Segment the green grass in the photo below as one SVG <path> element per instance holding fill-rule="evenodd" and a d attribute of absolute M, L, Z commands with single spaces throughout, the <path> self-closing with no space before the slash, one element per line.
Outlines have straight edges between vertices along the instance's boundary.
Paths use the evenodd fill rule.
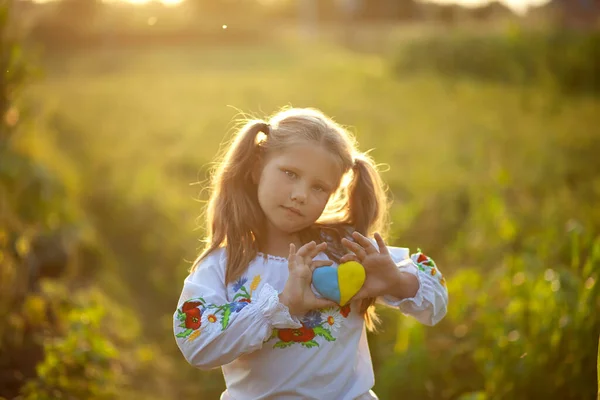
<path fill-rule="evenodd" d="M 575 122 L 583 127 L 598 125 L 598 100 L 564 100 L 542 92 L 465 81 L 450 83 L 436 76 L 426 75 L 395 78 L 387 61 L 376 55 L 356 55 L 332 46 L 313 46 L 196 49 L 184 48 L 135 53 L 121 52 L 92 54 L 65 60 L 48 72 L 47 80 L 33 88 L 32 95 L 59 116 L 62 130 L 65 125 L 77 139 L 78 152 L 85 155 L 84 169 L 102 169 L 102 185 L 109 181 L 128 188 L 126 196 L 151 196 L 158 191 L 167 194 L 162 200 L 179 215 L 182 228 L 187 229 L 200 210 L 191 200 L 199 188 L 188 184 L 197 181 L 201 167 L 214 158 L 219 145 L 231 132 L 241 111 L 260 116 L 271 113 L 285 105 L 318 107 L 357 133 L 363 150 L 373 149 L 373 155 L 391 168 L 384 176 L 401 200 L 412 199 L 407 206 L 423 204 L 435 192 L 458 186 L 486 185 L 502 172 L 534 183 L 548 165 L 535 161 L 556 144 L 545 140 L 568 130 L 575 140 L 588 131 L 572 127 Z M 409 207 L 398 224 L 407 223 L 414 211 Z"/>
<path fill-rule="evenodd" d="M 125 167 L 140 179 L 132 180 L 130 174 L 117 173 L 131 185 L 134 193 L 144 190 L 150 178 L 163 177 L 176 186 L 175 193 L 187 196 L 179 185 L 194 181 L 197 168 L 214 156 L 219 144 L 233 128 L 232 121 L 240 111 L 261 115 L 268 114 L 285 105 L 318 107 L 357 132 L 364 150 L 372 148 L 378 160 L 390 164 L 392 170 L 385 177 L 390 181 L 405 184 L 416 192 L 446 185 L 452 186 L 464 179 L 487 179 L 491 168 L 488 152 L 472 151 L 479 146 L 502 142 L 504 136 L 518 137 L 528 151 L 545 143 L 535 143 L 535 132 L 554 131 L 570 127 L 574 120 L 584 124 L 598 123 L 598 100 L 571 101 L 553 109 L 558 99 L 546 98 L 547 94 L 464 81 L 452 85 L 434 76 L 412 76 L 406 79 L 394 79 L 384 59 L 347 53 L 335 47 L 317 46 L 313 48 L 234 48 L 199 50 L 185 48 L 136 54 L 120 52 L 87 55 L 61 62 L 61 66 L 49 71 L 46 80 L 32 89 L 35 99 L 54 109 L 98 156 L 93 162 L 106 162 L 108 170 Z M 457 160 L 462 157 L 480 157 L 473 163 L 485 167 L 466 176 Z M 187 174 L 164 173 L 177 166 L 185 166 Z"/>

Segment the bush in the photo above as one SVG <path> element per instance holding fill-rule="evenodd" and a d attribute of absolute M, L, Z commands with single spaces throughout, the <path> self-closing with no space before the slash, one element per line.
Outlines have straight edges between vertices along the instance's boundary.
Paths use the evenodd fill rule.
<path fill-rule="evenodd" d="M 84 243 L 79 232 L 86 223 L 77 213 L 76 203 L 66 188 L 63 177 L 53 172 L 31 154 L 22 143 L 23 129 L 32 127 L 24 123 L 27 116 L 16 107 L 19 90 L 29 77 L 31 69 L 11 27 L 9 1 L 0 0 L 0 321 L 0 398 L 47 399 L 111 399 L 123 394 L 127 385 L 141 374 L 149 374 L 148 364 L 157 354 L 154 349 L 136 341 L 139 331 L 136 319 L 121 305 L 109 302 L 106 297 L 81 279 L 75 283 L 67 278 L 78 266 L 77 256 L 84 257 L 82 263 L 97 262 L 101 255 L 90 251 L 95 243 Z M 135 398 L 150 393 L 157 385 L 150 384 L 147 391 L 140 389 Z M 105 315 L 110 308 L 110 316 Z"/>
<path fill-rule="evenodd" d="M 541 84 L 554 86 L 563 93 L 574 94 L 589 93 L 600 94 L 600 78 L 597 73 L 600 68 L 600 32 L 530 32 L 514 30 L 501 35 L 461 34 L 442 35 L 414 42 L 401 50 L 395 61 L 395 68 L 398 75 L 417 71 L 430 70 L 452 78 L 472 78 L 501 83 L 522 85 Z"/>

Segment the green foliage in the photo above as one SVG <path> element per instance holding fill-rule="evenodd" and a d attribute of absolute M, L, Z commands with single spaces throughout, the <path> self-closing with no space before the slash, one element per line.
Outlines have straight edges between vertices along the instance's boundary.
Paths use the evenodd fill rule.
<path fill-rule="evenodd" d="M 445 76 L 455 78 L 466 77 L 505 84 L 528 85 L 545 85 L 567 94 L 600 94 L 600 82 L 596 73 L 600 68 L 600 32 L 555 31 L 550 33 L 543 31 L 533 32 L 510 28 L 506 33 L 494 36 L 485 34 L 464 33 L 435 36 L 427 40 L 416 41 L 400 52 L 396 64 L 397 73 L 402 76 L 408 72 L 430 70 Z"/>
<path fill-rule="evenodd" d="M 456 273 L 448 283 L 452 302 L 448 315 L 437 329 L 424 331 L 424 327 L 409 320 L 401 319 L 396 346 L 397 356 L 388 360 L 382 371 L 381 393 L 388 394 L 403 392 L 419 398 L 492 398 L 496 399 L 565 398 L 590 398 L 596 389 L 589 383 L 594 380 L 595 353 L 590 353 L 590 345 L 600 329 L 600 318 L 596 311 L 599 306 L 600 237 L 586 239 L 577 256 L 581 256 L 580 262 L 564 263 L 556 253 L 536 266 L 532 262 L 537 255 L 523 253 L 519 257 L 508 256 L 499 262 L 497 267 L 486 271 L 484 278 L 477 268 L 465 269 Z M 406 378 L 391 379 L 399 371 L 411 371 Z M 573 237 L 584 239 L 576 232 Z"/>
<path fill-rule="evenodd" d="M 44 298 L 49 307 L 49 311 L 56 322 L 52 330 L 37 334 L 39 340 L 43 345 L 43 358 L 36 368 L 36 376 L 28 381 L 20 391 L 24 399 L 112 399 L 118 397 L 151 399 L 161 395 L 154 384 L 147 384 L 148 390 L 139 388 L 135 395 L 131 394 L 132 382 L 150 373 L 165 373 L 159 353 L 154 347 L 140 341 L 140 328 L 134 314 L 108 298 L 98 289 L 91 287 L 84 292 L 71 292 L 61 284 L 45 284 L 43 290 Z"/>
<path fill-rule="evenodd" d="M 93 306 L 84 308 L 71 310 L 66 319 L 65 336 L 47 340 L 44 348 L 45 360 L 37 366 L 37 378 L 26 385 L 23 390 L 24 398 L 29 400 L 38 399 L 42 400 L 80 398 L 91 399 L 112 399 L 118 394 L 118 381 L 119 377 L 117 359 L 118 352 L 112 343 L 105 338 L 100 328 L 105 311 L 101 307 Z"/>
<path fill-rule="evenodd" d="M 138 331 L 136 321 L 122 305 L 110 302 L 82 279 L 81 266 L 97 262 L 100 256 L 92 250 L 101 246 L 88 237 L 84 246 L 82 234 L 87 222 L 79 212 L 77 202 L 65 176 L 59 173 L 55 163 L 49 168 L 47 154 L 59 154 L 53 145 L 45 146 L 42 157 L 35 151 L 42 136 L 30 113 L 22 111 L 27 102 L 22 99 L 19 91 L 31 76 L 32 69 L 18 40 L 17 29 L 10 13 L 11 0 L 0 2 L 0 321 L 0 397 L 5 398 L 50 399 L 111 399 L 123 394 L 127 397 L 129 380 L 148 373 L 148 363 L 156 359 L 160 352 L 142 342 L 135 342 Z M 150 399 L 161 392 L 150 384 L 148 391 L 139 390 L 135 397 Z M 69 273 L 78 279 L 68 280 Z M 49 282 L 61 278 L 59 282 Z"/>
<path fill-rule="evenodd" d="M 23 197 L 23 195 L 35 195 L 27 190 L 41 181 L 39 175 L 27 180 L 28 175 L 37 168 L 29 158 L 14 150 L 14 133 L 20 120 L 19 112 L 15 104 L 18 92 L 25 80 L 27 68 L 22 55 L 22 51 L 15 38 L 15 28 L 11 23 L 12 2 L 1 0 L 0 5 L 0 318 L 3 322 L 0 326 L 0 385 L 3 395 L 9 396 L 17 394 L 24 380 L 33 374 L 35 364 L 42 355 L 34 333 L 49 325 L 44 313 L 44 301 L 38 297 L 26 296 L 34 281 L 31 277 L 34 267 L 38 266 L 31 257 L 33 238 L 36 232 L 34 224 L 37 218 L 31 214 L 47 212 L 43 205 L 36 204 L 39 197 Z M 23 209 L 30 211 L 29 215 L 20 216 Z M 24 360 L 19 360 L 15 354 L 24 354 Z"/>
<path fill-rule="evenodd" d="M 25 81 L 28 71 L 27 65 L 23 56 L 22 49 L 15 40 L 15 36 L 14 27 L 10 25 L 11 20 L 12 2 L 8 0 L 0 0 L 0 119 L 0 146 L 4 147 L 10 129 L 12 129 L 18 120 L 18 115 L 16 109 L 13 109 L 13 102 L 21 86 Z"/>

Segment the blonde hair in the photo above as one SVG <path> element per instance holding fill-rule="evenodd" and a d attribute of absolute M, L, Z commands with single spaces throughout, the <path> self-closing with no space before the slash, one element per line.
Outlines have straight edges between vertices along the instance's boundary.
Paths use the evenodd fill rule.
<path fill-rule="evenodd" d="M 206 212 L 206 246 L 195 262 L 192 270 L 215 249 L 225 246 L 227 258 L 226 271 L 226 285 L 241 277 L 264 244 L 266 233 L 264 214 L 257 200 L 257 186 L 252 178 L 252 172 L 260 158 L 269 152 L 278 151 L 294 145 L 310 142 L 320 145 L 337 157 L 344 175 L 340 185 L 330 199 L 321 216 L 314 225 L 298 233 L 301 241 L 305 243 L 312 240 L 328 242 L 328 256 L 336 262 L 348 251 L 341 245 L 341 238 L 350 236 L 353 229 L 369 237 L 376 231 L 384 235 L 387 229 L 388 204 L 386 190 L 373 160 L 366 154 L 358 152 L 356 140 L 348 131 L 318 110 L 311 108 L 288 108 L 278 112 L 267 121 L 250 120 L 236 133 L 225 154 L 219 161 L 211 179 L 211 192 Z M 374 323 L 378 320 L 374 310 L 374 299 L 364 299 L 361 305 L 361 312 L 364 316 L 369 329 L 374 329 Z"/>

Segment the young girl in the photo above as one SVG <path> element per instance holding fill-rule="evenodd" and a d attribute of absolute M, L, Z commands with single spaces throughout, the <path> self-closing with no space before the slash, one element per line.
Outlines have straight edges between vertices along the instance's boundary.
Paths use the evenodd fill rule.
<path fill-rule="evenodd" d="M 246 124 L 237 134 L 213 177 L 212 190 L 207 212 L 207 247 L 198 258 L 185 282 L 174 318 L 174 332 L 178 346 L 189 363 L 199 369 L 222 368 L 227 388 L 220 399 L 377 399 L 372 391 L 374 376 L 366 334 L 376 321 L 374 301 L 395 307 L 426 325 L 434 325 L 445 316 L 448 298 L 445 281 L 432 259 L 419 252 L 410 256 L 407 248 L 387 247 L 380 234 L 387 216 L 387 201 L 381 180 L 371 159 L 357 151 L 355 141 L 345 129 L 315 109 L 287 109 L 276 114 L 269 122 L 253 121 Z M 312 284 L 314 268 L 335 267 L 347 261 L 356 261 L 364 266 L 367 279 L 348 304 L 339 305 L 319 295 Z"/>

